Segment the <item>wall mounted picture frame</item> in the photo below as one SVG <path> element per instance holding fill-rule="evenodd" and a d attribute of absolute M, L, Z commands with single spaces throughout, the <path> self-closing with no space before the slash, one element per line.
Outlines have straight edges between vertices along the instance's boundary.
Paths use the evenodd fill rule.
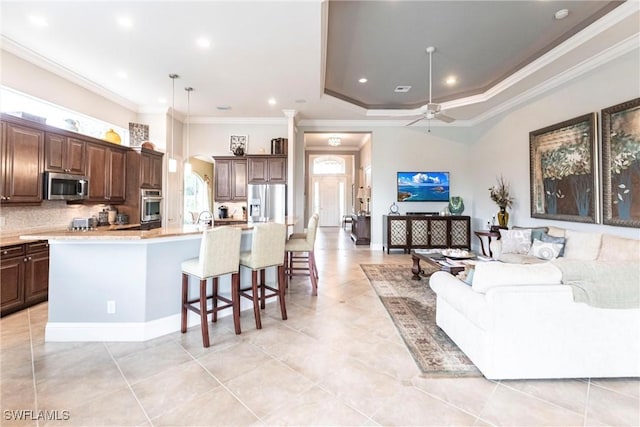
<path fill-rule="evenodd" d="M 129 121 L 130 142 L 130 146 L 137 147 L 141 146 L 144 142 L 149 141 L 149 125 L 130 122 Z"/>
<path fill-rule="evenodd" d="M 531 217 L 575 222 L 598 223 L 599 216 L 598 157 L 596 139 L 596 113 L 589 113 L 545 128 L 530 132 L 530 187 Z"/>
<path fill-rule="evenodd" d="M 601 111 L 602 131 L 601 143 L 602 166 L 603 222 L 608 225 L 640 228 L 640 97 L 632 100 L 606 108 Z"/>
<path fill-rule="evenodd" d="M 247 153 L 248 135 L 230 135 L 229 151 L 237 155 L 241 155 Z M 242 149 L 242 153 L 238 154 L 240 148 Z"/>

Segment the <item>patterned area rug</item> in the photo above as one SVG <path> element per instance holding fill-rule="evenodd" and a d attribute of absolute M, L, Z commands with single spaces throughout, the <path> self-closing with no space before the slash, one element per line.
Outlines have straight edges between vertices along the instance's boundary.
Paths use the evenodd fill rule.
<path fill-rule="evenodd" d="M 361 264 L 361 267 L 381 300 L 422 372 L 428 376 L 446 377 L 469 376 L 482 376 L 477 368 L 457 346 L 436 324 L 436 295 L 428 285 L 429 278 L 425 277 L 420 281 L 411 280 L 412 275 L 410 265 L 378 264 Z M 437 270 L 429 266 L 422 266 L 428 276 Z"/>

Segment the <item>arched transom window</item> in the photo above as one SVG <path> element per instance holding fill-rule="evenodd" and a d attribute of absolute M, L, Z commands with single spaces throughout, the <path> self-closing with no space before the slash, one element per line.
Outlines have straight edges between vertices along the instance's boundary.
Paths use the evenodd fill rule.
<path fill-rule="evenodd" d="M 345 159 L 341 157 L 328 155 L 326 156 L 319 156 L 313 160 L 313 165 L 312 170 L 314 175 L 324 175 L 345 174 L 346 167 L 345 164 Z"/>

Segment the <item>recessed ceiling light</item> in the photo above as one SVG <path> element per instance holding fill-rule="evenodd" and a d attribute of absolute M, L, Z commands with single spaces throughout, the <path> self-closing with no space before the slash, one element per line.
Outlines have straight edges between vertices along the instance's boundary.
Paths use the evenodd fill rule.
<path fill-rule="evenodd" d="M 221 111 L 225 111 L 233 109 L 232 108 L 232 107 L 228 105 L 220 105 L 222 106 L 217 106 L 216 109 Z"/>
<path fill-rule="evenodd" d="M 204 37 L 199 37 L 196 41 L 196 43 L 199 47 L 204 48 L 209 48 L 211 44 L 210 40 L 208 38 Z"/>
<path fill-rule="evenodd" d="M 269 105 L 274 105 L 276 104 L 276 100 L 274 98 L 270 98 L 268 101 Z"/>
<path fill-rule="evenodd" d="M 133 21 L 127 16 L 119 16 L 117 19 L 117 21 L 118 25 L 124 28 L 131 28 L 133 25 Z"/>
<path fill-rule="evenodd" d="M 361 83 L 365 83 L 369 80 L 367 78 L 363 77 L 358 80 L 360 84 Z"/>
<path fill-rule="evenodd" d="M 555 15 L 554 14 L 556 20 L 561 20 L 565 18 L 569 15 L 569 13 L 568 9 L 561 9 L 556 12 Z"/>
<path fill-rule="evenodd" d="M 448 85 L 453 85 L 457 83 L 457 78 L 454 76 L 450 76 L 446 78 L 445 83 Z"/>
<path fill-rule="evenodd" d="M 40 16 L 30 15 L 28 18 L 31 23 L 36 26 L 41 27 L 47 27 L 48 23 L 44 17 Z"/>
<path fill-rule="evenodd" d="M 408 85 L 398 85 L 394 90 L 394 92 L 399 93 L 405 93 L 409 92 L 412 86 Z"/>
<path fill-rule="evenodd" d="M 163 97 L 158 97 L 157 102 L 158 100 L 158 103 L 166 104 L 167 103 L 167 99 Z"/>
<path fill-rule="evenodd" d="M 128 77 L 127 73 L 126 72 L 121 70 L 116 73 L 117 76 L 122 79 L 127 79 Z"/>

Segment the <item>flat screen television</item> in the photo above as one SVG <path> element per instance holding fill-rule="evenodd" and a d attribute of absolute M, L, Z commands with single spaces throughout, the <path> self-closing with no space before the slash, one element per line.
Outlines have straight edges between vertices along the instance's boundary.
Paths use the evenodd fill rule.
<path fill-rule="evenodd" d="M 449 172 L 397 172 L 397 201 L 406 202 L 422 202 L 449 201 Z"/>

